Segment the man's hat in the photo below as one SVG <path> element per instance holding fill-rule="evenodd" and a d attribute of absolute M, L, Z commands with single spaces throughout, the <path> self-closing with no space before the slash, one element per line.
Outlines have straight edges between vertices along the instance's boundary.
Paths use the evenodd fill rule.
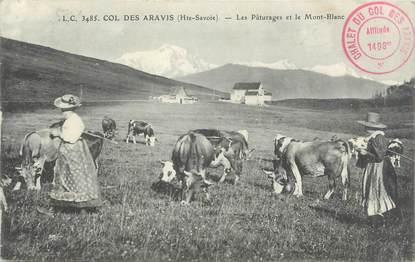
<path fill-rule="evenodd" d="M 82 106 L 81 105 L 81 103 L 79 97 L 69 94 L 65 95 L 63 95 L 63 96 L 56 99 L 55 98 L 54 104 L 57 108 L 66 109 L 74 108 Z"/>
<path fill-rule="evenodd" d="M 368 112 L 367 115 L 367 121 L 356 121 L 360 124 L 364 126 L 369 128 L 380 129 L 384 129 L 387 127 L 386 125 L 379 122 L 380 118 L 380 115 L 377 113 L 372 112 Z"/>

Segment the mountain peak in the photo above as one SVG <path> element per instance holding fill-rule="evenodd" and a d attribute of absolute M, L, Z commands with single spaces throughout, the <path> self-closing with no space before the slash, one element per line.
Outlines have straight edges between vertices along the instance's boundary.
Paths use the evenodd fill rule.
<path fill-rule="evenodd" d="M 167 77 L 178 77 L 190 74 L 192 74 L 208 70 L 217 66 L 208 63 L 197 56 L 189 53 L 185 48 L 170 44 L 164 44 L 160 47 L 153 50 L 132 52 L 124 54 L 115 61 L 121 63 L 139 70 Z"/>

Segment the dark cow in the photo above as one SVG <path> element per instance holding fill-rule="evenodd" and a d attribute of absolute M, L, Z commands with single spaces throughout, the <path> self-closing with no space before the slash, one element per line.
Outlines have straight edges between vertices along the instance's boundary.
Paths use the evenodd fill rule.
<path fill-rule="evenodd" d="M 57 159 L 59 143 L 61 143 L 61 139 L 51 137 L 51 129 L 56 128 L 60 128 L 63 122 L 59 122 L 52 125 L 49 129 L 45 129 L 29 133 L 24 138 L 20 150 L 20 155 L 22 158 L 21 166 L 17 168 L 25 181 L 28 189 L 41 190 L 40 179 L 44 168 L 45 162 L 53 162 Z M 92 156 L 97 168 L 96 160 L 102 150 L 103 144 L 103 134 L 99 132 L 87 133 L 89 132 L 84 132 L 81 137 L 86 140 Z M 14 190 L 20 189 L 20 182 L 17 182 Z"/>
<path fill-rule="evenodd" d="M 144 135 L 146 145 L 150 146 L 154 146 L 157 139 L 156 139 L 152 125 L 146 122 L 142 121 L 130 120 L 128 124 L 128 130 L 126 139 L 126 143 L 128 143 L 131 137 L 133 139 L 133 143 L 136 144 L 136 140 L 135 136 L 142 134 Z"/>
<path fill-rule="evenodd" d="M 187 134 L 180 136 L 175 145 L 172 154 L 171 161 L 166 161 L 162 162 L 163 168 L 161 178 L 162 181 L 170 183 L 175 177 L 181 182 L 182 188 L 182 204 L 188 204 L 195 193 L 202 190 L 206 193 L 206 197 L 209 199 L 207 188 L 211 183 L 206 180 L 206 168 L 212 165 L 212 164 L 217 165 L 221 164 L 229 167 L 229 163 L 222 153 L 215 159 L 214 149 L 212 145 L 205 136 L 192 132 L 187 133 Z M 214 159 L 216 163 L 213 163 Z"/>
<path fill-rule="evenodd" d="M 230 161 L 231 167 L 235 174 L 235 183 L 237 183 L 240 178 L 242 172 L 243 166 L 242 161 L 248 158 L 250 152 L 248 145 L 248 133 L 246 130 L 238 131 L 223 131 L 215 129 L 197 129 L 192 131 L 203 135 L 211 142 L 214 147 L 216 156 L 220 153 L 223 153 L 225 157 Z M 221 177 L 220 182 L 224 182 L 224 181 L 231 170 L 225 170 L 224 175 Z"/>
<path fill-rule="evenodd" d="M 116 124 L 115 120 L 112 119 L 107 116 L 106 115 L 102 121 L 102 127 L 104 135 L 105 138 L 112 139 L 114 138 L 117 132 Z"/>
<path fill-rule="evenodd" d="M 264 171 L 268 175 L 274 173 L 273 184 L 278 183 L 283 185 L 287 184 L 284 177 L 285 173 L 280 170 L 286 171 L 295 178 L 294 190 L 293 194 L 297 196 L 302 196 L 302 175 L 309 175 L 313 177 L 328 176 L 329 182 L 329 189 L 325 195 L 325 199 L 329 199 L 334 191 L 336 177 L 340 175 L 344 187 L 342 200 L 347 200 L 347 193 L 350 181 L 349 177 L 350 169 L 349 171 L 350 150 L 348 142 L 343 140 L 331 141 L 321 141 L 303 142 L 281 135 L 277 135 L 274 140 L 274 151 L 276 159 L 274 167 L 274 172 Z M 284 188 L 273 185 L 275 193 L 281 193 Z M 277 181 L 282 176 L 284 179 Z"/>

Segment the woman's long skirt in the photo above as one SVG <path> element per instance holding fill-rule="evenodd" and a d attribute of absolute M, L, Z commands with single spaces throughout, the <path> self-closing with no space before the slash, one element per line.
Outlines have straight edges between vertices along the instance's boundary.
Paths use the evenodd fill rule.
<path fill-rule="evenodd" d="M 368 216 L 381 215 L 386 212 L 396 207 L 396 175 L 393 168 L 389 167 L 385 161 L 378 163 L 368 163 L 364 171 L 363 182 L 363 200 L 362 204 L 367 210 Z"/>
<path fill-rule="evenodd" d="M 101 205 L 101 198 L 97 176 L 97 171 L 92 157 L 86 142 L 82 139 L 73 144 L 67 143 L 61 143 L 57 160 L 56 161 L 54 172 L 55 176 L 55 185 L 50 194 L 52 200 L 52 204 L 63 207 L 71 207 L 80 208 L 97 207 Z"/>

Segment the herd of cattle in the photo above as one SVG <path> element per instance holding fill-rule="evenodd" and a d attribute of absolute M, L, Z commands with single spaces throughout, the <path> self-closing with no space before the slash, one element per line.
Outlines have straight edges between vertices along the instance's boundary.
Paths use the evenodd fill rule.
<path fill-rule="evenodd" d="M 237 183 L 242 173 L 243 162 L 249 159 L 253 149 L 249 150 L 248 141 L 248 131 L 244 130 L 236 131 L 226 131 L 214 129 L 196 129 L 188 132 L 179 137 L 172 150 L 171 160 L 161 161 L 162 169 L 160 180 L 164 183 L 170 183 L 174 180 L 178 180 L 181 184 L 182 204 L 188 204 L 196 193 L 204 192 L 209 200 L 208 187 L 213 184 L 206 176 L 206 168 L 222 166 L 224 170 L 219 182 L 224 182 L 228 175 L 233 174 Z M 285 193 L 290 193 L 296 196 L 302 196 L 302 176 L 310 176 L 314 177 L 327 176 L 329 183 L 328 191 L 323 198 L 329 199 L 334 191 L 336 178 L 340 176 L 343 186 L 343 200 L 347 200 L 347 192 L 350 181 L 350 160 L 352 156 L 358 157 L 354 150 L 367 147 L 367 139 L 362 137 L 352 138 L 348 141 L 334 138 L 328 141 L 315 140 L 307 142 L 301 141 L 282 135 L 277 135 L 273 141 L 273 170 L 261 170 L 271 179 L 273 191 L 278 194 Z M 62 122 L 58 122 L 48 128 L 27 134 L 24 138 L 20 150 L 21 166 L 16 168 L 26 184 L 28 189 L 40 190 L 41 186 L 40 179 L 46 162 L 53 163 L 57 157 L 60 139 L 50 136 L 52 129 L 61 128 Z M 86 140 L 94 160 L 97 159 L 102 150 L 104 141 L 108 139 L 114 139 L 117 133 L 116 121 L 106 116 L 102 121 L 103 134 L 99 132 L 84 132 L 81 137 Z M 155 146 L 156 139 L 152 124 L 142 121 L 129 120 L 126 143 L 132 139 L 136 144 L 136 136 L 143 134 L 146 146 Z M 393 166 L 400 167 L 400 156 L 403 152 L 403 145 L 400 140 L 395 139 L 390 142 L 387 155 L 391 158 Z M 20 179 L 15 185 L 13 190 L 19 190 L 21 184 Z"/>

